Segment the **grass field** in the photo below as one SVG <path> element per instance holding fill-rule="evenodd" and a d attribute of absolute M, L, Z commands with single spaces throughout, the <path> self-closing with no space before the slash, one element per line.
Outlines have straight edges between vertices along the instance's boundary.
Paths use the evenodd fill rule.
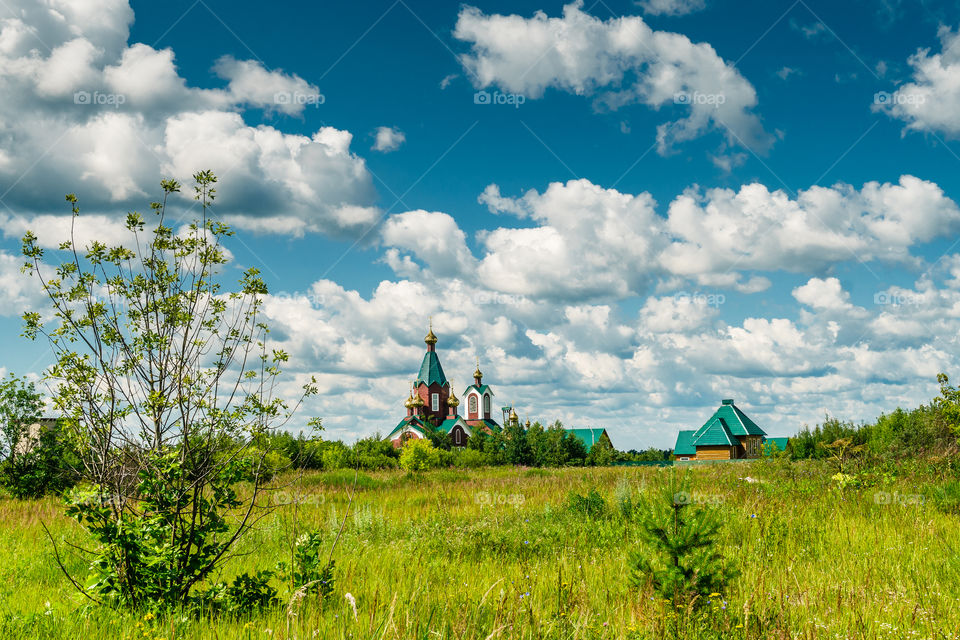
<path fill-rule="evenodd" d="M 816 464 L 752 462 L 693 467 L 693 499 L 722 513 L 725 554 L 734 558 L 741 575 L 702 615 L 672 611 L 646 593 L 628 588 L 626 557 L 635 537 L 634 524 L 622 515 L 620 504 L 650 488 L 667 470 L 649 467 L 545 470 L 504 468 L 473 471 L 436 471 L 416 476 L 395 472 L 361 474 L 336 552 L 336 596 L 323 607 L 309 600 L 249 619 L 211 621 L 182 616 L 166 618 L 117 613 L 85 602 L 58 570 L 40 524 L 44 520 L 59 540 L 84 544 L 83 532 L 64 516 L 57 498 L 33 502 L 0 500 L 0 636 L 4 638 L 405 638 L 960 638 L 960 520 L 938 509 L 932 498 L 944 480 L 931 473 L 875 478 L 872 488 L 836 490 L 830 468 Z M 289 555 L 292 542 L 304 529 L 318 529 L 332 542 L 348 509 L 353 471 L 303 476 L 299 506 L 280 506 L 261 521 L 230 567 L 240 572 L 268 568 Z M 606 500 L 605 514 L 591 519 L 566 507 L 569 491 L 585 493 L 595 486 Z M 82 560 L 68 553 L 65 560 L 70 569 L 83 576 Z M 294 487 L 273 500 L 287 503 Z M 356 615 L 343 594 L 355 597 Z"/>

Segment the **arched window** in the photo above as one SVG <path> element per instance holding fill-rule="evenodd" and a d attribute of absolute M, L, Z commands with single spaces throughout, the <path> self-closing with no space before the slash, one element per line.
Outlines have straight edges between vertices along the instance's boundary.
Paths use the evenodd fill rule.
<path fill-rule="evenodd" d="M 478 410 L 477 395 L 469 395 L 469 407 L 468 411 L 472 414 L 476 414 Z"/>
<path fill-rule="evenodd" d="M 439 394 L 434 392 L 431 396 L 431 411 L 439 411 Z"/>
<path fill-rule="evenodd" d="M 485 394 L 484 397 L 484 417 L 489 417 L 491 411 L 490 400 L 490 396 Z"/>

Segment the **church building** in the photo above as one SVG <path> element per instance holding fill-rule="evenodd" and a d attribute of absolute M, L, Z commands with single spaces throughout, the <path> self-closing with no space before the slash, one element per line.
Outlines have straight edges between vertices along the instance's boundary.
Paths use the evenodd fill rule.
<path fill-rule="evenodd" d="M 493 392 L 489 385 L 483 383 L 479 363 L 473 375 L 474 382 L 461 393 L 466 402 L 466 417 L 459 414 L 460 401 L 453 390 L 451 382 L 446 378 L 436 350 L 438 340 L 431 327 L 424 341 L 427 345 L 417 378 L 414 382 L 409 396 L 404 403 L 406 415 L 386 438 L 398 447 L 408 438 L 426 438 L 429 430 L 449 433 L 453 447 L 464 447 L 471 436 L 479 430 L 492 433 L 501 429 L 500 425 L 492 418 Z"/>

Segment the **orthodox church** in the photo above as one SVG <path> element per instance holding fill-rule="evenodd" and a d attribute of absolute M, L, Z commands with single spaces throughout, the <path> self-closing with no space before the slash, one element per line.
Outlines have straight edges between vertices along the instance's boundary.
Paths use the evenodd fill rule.
<path fill-rule="evenodd" d="M 480 429 L 490 434 L 502 428 L 492 417 L 493 392 L 489 385 L 483 383 L 479 362 L 473 376 L 474 382 L 463 391 L 462 396 L 466 401 L 466 416 L 459 414 L 460 399 L 454 393 L 451 382 L 446 378 L 436 350 L 438 340 L 431 327 L 424 341 L 427 345 L 417 378 L 414 382 L 409 396 L 404 403 L 406 415 L 386 438 L 399 447 L 405 440 L 411 438 L 426 438 L 429 430 L 438 431 L 450 434 L 452 445 L 459 447 L 465 446 L 469 438 Z M 516 415 L 511 408 L 509 419 L 516 419 Z"/>

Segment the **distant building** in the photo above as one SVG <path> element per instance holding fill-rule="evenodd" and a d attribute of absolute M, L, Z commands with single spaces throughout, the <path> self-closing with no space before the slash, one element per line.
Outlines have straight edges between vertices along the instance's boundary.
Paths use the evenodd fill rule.
<path fill-rule="evenodd" d="M 765 444 L 769 443 L 783 449 L 787 447 L 786 438 L 768 439 L 764 430 L 738 408 L 732 399 L 723 399 L 721 405 L 707 421 L 697 430 L 683 430 L 678 433 L 674 454 L 677 460 L 728 460 L 759 457 L 763 454 Z"/>
<path fill-rule="evenodd" d="M 481 430 L 490 433 L 500 431 L 501 427 L 493 418 L 492 407 L 494 394 L 490 386 L 482 382 L 483 375 L 479 368 L 479 362 L 473 375 L 474 383 L 467 387 L 462 394 L 467 404 L 465 417 L 458 414 L 460 403 L 444 373 L 435 347 L 438 340 L 431 327 L 424 341 L 427 347 L 419 372 L 409 396 L 404 403 L 407 414 L 386 437 L 399 447 L 407 438 L 426 438 L 429 430 L 450 434 L 452 446 L 463 447 L 474 433 Z"/>
<path fill-rule="evenodd" d="M 483 376 L 478 363 L 473 375 L 473 383 L 463 390 L 462 397 L 466 404 L 464 416 L 459 413 L 461 401 L 455 394 L 449 381 L 445 376 L 436 348 L 438 340 L 431 327 L 424 341 L 427 346 L 417 377 L 413 382 L 410 394 L 404 403 L 406 414 L 386 437 L 398 448 L 405 440 L 410 438 L 427 439 L 429 431 L 449 433 L 453 447 L 463 447 L 474 434 L 482 431 L 490 434 L 500 432 L 503 428 L 493 417 L 494 392 L 490 386 L 483 383 Z M 565 429 L 583 442 L 588 454 L 596 442 L 605 440 L 610 444 L 610 438 L 605 429 L 599 428 Z M 519 418 L 512 406 L 501 407 L 504 425 L 520 426 Z M 527 419 L 525 427 L 529 429 L 531 423 Z"/>
<path fill-rule="evenodd" d="M 604 440 L 612 446 L 609 436 L 604 428 L 573 428 L 565 430 L 579 439 L 584 445 L 588 454 L 594 445 L 602 440 Z"/>

